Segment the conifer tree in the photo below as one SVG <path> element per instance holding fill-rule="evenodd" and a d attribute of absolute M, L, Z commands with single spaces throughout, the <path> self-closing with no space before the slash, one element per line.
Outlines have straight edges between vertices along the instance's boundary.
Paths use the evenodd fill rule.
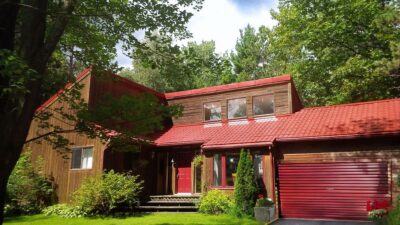
<path fill-rule="evenodd" d="M 254 173 L 252 160 L 250 154 L 251 153 L 247 150 L 242 149 L 240 155 L 237 171 L 237 178 L 235 184 L 235 200 L 237 208 L 237 215 L 253 215 L 253 209 L 255 202 L 255 198 L 257 191 L 256 184 L 254 178 Z"/>

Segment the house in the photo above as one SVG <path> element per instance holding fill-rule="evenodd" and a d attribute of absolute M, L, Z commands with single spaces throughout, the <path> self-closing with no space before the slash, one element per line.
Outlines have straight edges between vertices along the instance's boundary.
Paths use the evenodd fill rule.
<path fill-rule="evenodd" d="M 45 169 L 46 173 L 54 178 L 60 203 L 69 201 L 73 192 L 79 187 L 84 178 L 100 174 L 103 170 L 112 169 L 119 171 L 134 170 L 145 182 L 144 195 L 195 195 L 210 189 L 221 189 L 227 192 L 233 192 L 240 149 L 250 149 L 254 163 L 255 176 L 260 192 L 264 193 L 278 203 L 280 216 L 288 218 L 307 218 L 363 220 L 367 217 L 366 207 L 367 201 L 375 200 L 394 202 L 400 191 L 396 184 L 400 168 L 400 99 L 393 99 L 318 107 L 304 108 L 298 95 L 292 78 L 288 75 L 172 93 L 160 93 L 116 75 L 111 75 L 114 79 L 105 81 L 92 76 L 89 68 L 78 75 L 77 82 L 84 84 L 82 95 L 91 106 L 101 94 L 108 91 L 116 95 L 147 93 L 155 95 L 161 103 L 183 105 L 183 115 L 166 122 L 164 131 L 154 136 L 151 143 L 141 147 L 141 151 L 136 153 L 109 151 L 106 143 L 75 133 L 64 134 L 74 143 L 70 157 L 65 158 L 45 142 L 29 144 L 34 157 L 42 156 L 46 162 Z M 55 107 L 61 103 L 55 95 L 39 109 Z M 32 121 L 28 139 L 34 137 L 40 129 L 36 121 Z M 201 157 L 202 164 L 193 163 L 195 157 Z M 55 118 L 51 122 L 69 127 Z"/>

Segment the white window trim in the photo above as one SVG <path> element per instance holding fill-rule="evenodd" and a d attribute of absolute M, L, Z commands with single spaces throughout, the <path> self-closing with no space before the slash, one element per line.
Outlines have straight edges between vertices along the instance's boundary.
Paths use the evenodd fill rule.
<path fill-rule="evenodd" d="M 94 152 L 95 150 L 93 145 L 89 145 L 91 146 L 80 146 L 72 147 L 71 153 L 70 170 L 75 170 L 73 171 L 80 170 L 91 170 L 93 169 L 94 159 L 93 161 L 94 156 Z M 82 151 L 81 154 L 80 168 L 71 168 L 73 163 L 72 152 L 75 150 L 80 150 Z M 84 159 L 83 155 L 84 157 L 83 151 L 87 149 L 91 149 L 92 150 L 90 167 L 85 168 L 81 167 L 83 166 Z"/>

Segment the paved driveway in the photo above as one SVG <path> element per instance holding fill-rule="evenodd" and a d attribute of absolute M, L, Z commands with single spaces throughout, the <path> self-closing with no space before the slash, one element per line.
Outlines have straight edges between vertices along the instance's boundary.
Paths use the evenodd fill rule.
<path fill-rule="evenodd" d="M 282 219 L 272 225 L 373 225 L 373 223 L 369 222 L 363 222 L 343 221 L 336 221 L 316 220 L 304 220 L 286 219 Z"/>

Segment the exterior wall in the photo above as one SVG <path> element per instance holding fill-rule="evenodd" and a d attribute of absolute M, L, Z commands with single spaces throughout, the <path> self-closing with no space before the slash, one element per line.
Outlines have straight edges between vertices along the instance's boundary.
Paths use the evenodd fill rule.
<path fill-rule="evenodd" d="M 271 85 L 260 87 L 255 87 L 242 90 L 233 91 L 195 96 L 172 99 L 168 100 L 168 105 L 178 104 L 183 105 L 184 109 L 183 112 L 183 116 L 177 118 L 173 118 L 173 122 L 175 125 L 179 124 L 183 124 L 203 122 L 204 118 L 203 113 L 203 104 L 209 102 L 221 101 L 221 108 L 222 120 L 227 120 L 227 100 L 232 99 L 246 97 L 247 109 L 247 113 L 248 117 L 253 117 L 252 98 L 254 96 L 265 94 L 274 94 L 275 110 L 275 114 L 285 114 L 291 112 L 291 107 L 289 107 L 289 87 L 288 83 L 280 84 Z"/>
<path fill-rule="evenodd" d="M 100 140 L 94 139 L 90 139 L 83 135 L 73 132 L 64 134 L 64 137 L 68 138 L 71 142 L 71 147 L 93 146 L 93 162 L 92 169 L 71 170 L 71 153 L 62 153 L 54 149 L 52 145 L 46 141 L 42 140 L 39 142 L 31 142 L 24 146 L 24 149 L 30 148 L 32 152 L 32 157 L 35 162 L 38 157 L 43 159 L 45 164 L 44 168 L 47 175 L 53 178 L 56 185 L 56 191 L 59 202 L 68 202 L 72 193 L 77 189 L 84 178 L 97 175 L 101 173 L 103 166 L 103 152 L 106 146 Z M 60 115 L 53 111 L 54 115 L 48 120 L 51 124 L 59 126 L 66 130 L 73 129 L 73 125 L 63 121 Z M 40 134 L 48 132 L 46 129 L 38 128 L 38 121 L 33 121 L 31 125 L 27 139 L 33 138 Z M 81 83 L 84 85 L 81 91 L 83 99 L 87 102 L 89 98 L 90 80 L 90 75 L 82 79 Z M 47 107 L 51 110 L 64 105 L 64 110 L 68 110 L 68 105 L 60 101 L 55 101 Z"/>
<path fill-rule="evenodd" d="M 397 185 L 397 178 L 400 173 L 400 143 L 398 138 L 375 138 L 355 140 L 321 141 L 289 143 L 278 143 L 279 149 L 277 156 L 277 159 L 281 162 L 302 162 L 306 163 L 319 162 L 343 162 L 347 161 L 360 162 L 388 162 L 391 169 L 391 180 L 392 202 L 396 202 L 397 196 L 400 196 L 400 189 Z"/>

